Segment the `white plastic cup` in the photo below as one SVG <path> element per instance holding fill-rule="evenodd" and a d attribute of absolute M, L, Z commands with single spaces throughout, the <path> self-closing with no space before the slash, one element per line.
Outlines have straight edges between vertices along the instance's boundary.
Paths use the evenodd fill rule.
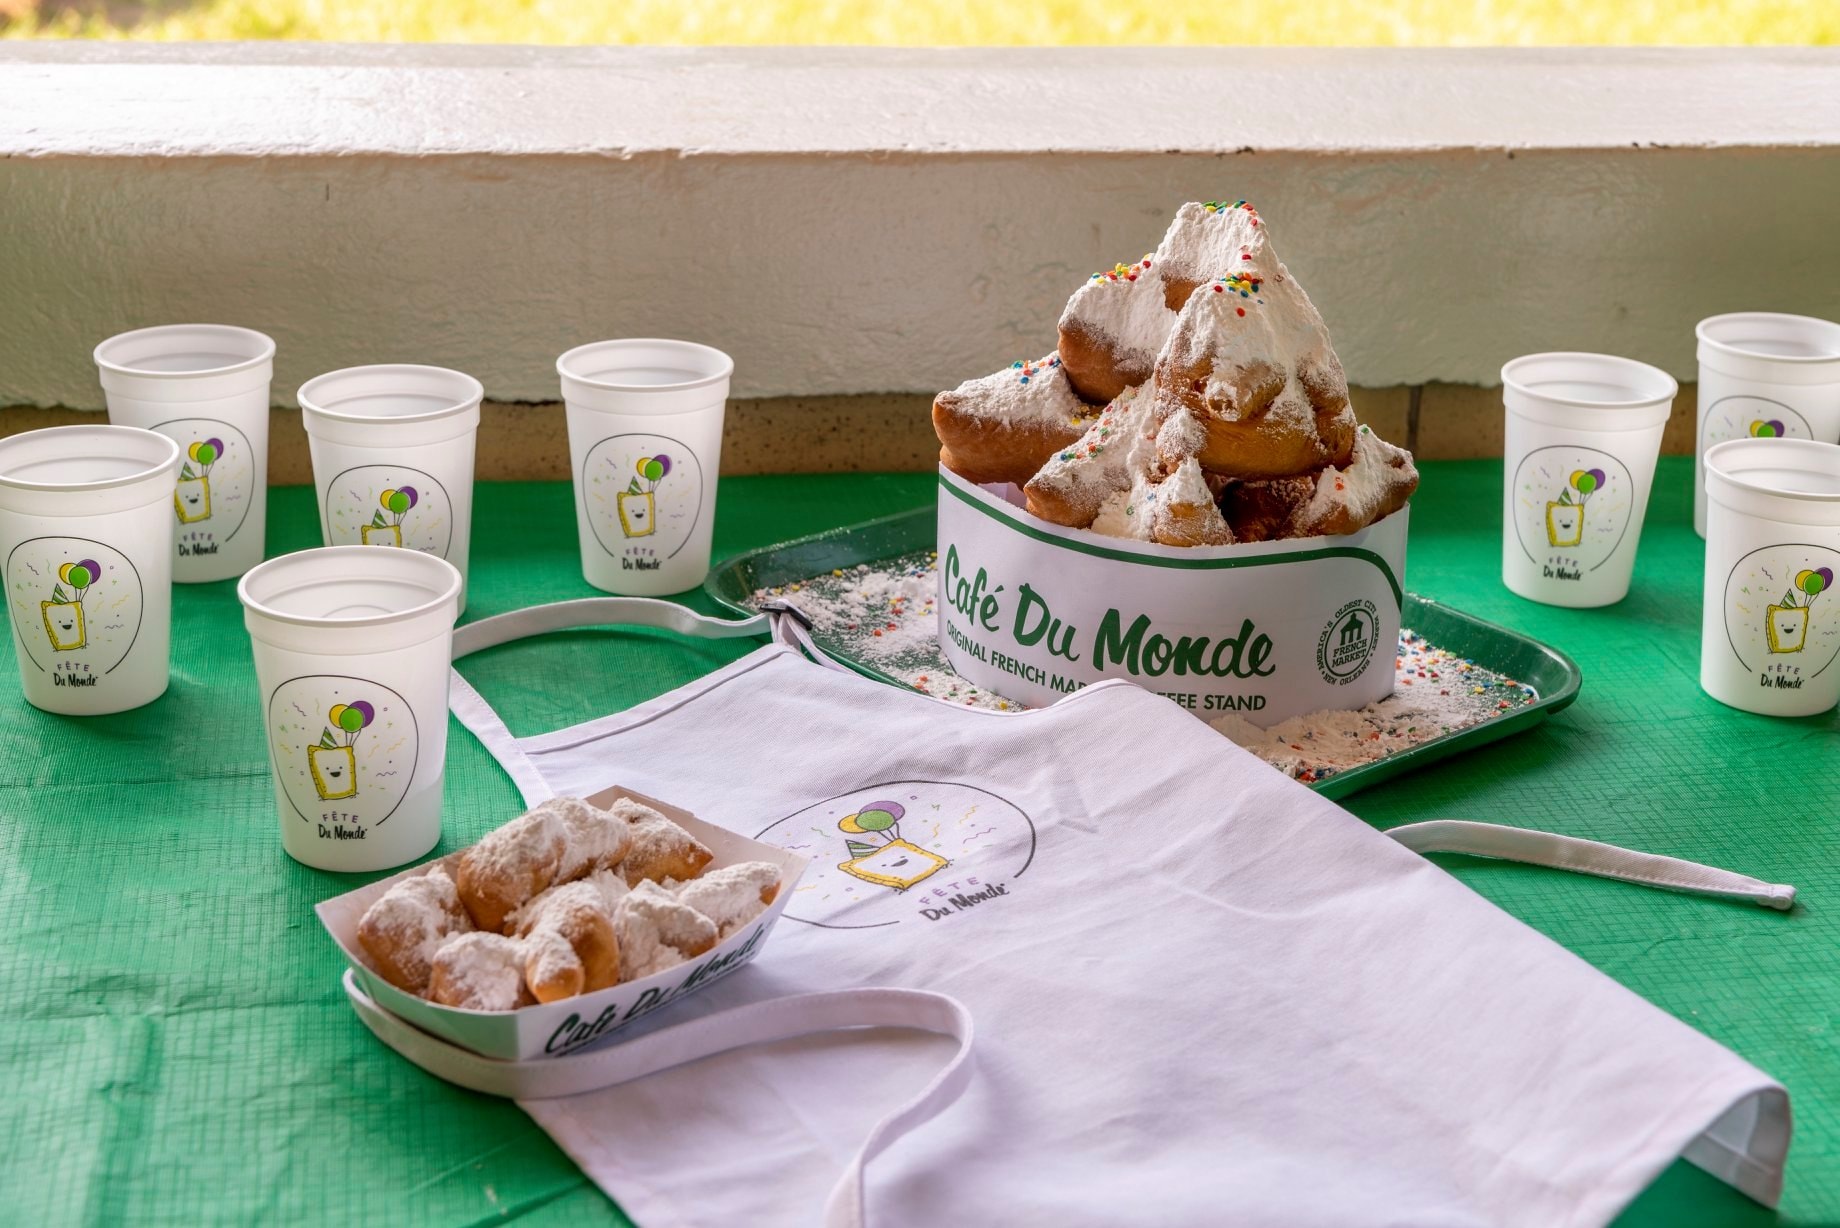
<path fill-rule="evenodd" d="M 0 565 L 25 699 L 42 710 L 65 715 L 97 715 L 137 708 L 159 697 L 168 687 L 175 520 L 170 510 L 182 454 L 180 445 L 166 435 L 140 429 L 100 424 L 47 428 L 0 439 Z"/>
<path fill-rule="evenodd" d="M 403 547 L 448 560 L 463 576 L 459 610 L 465 610 L 476 440 L 483 390 L 479 380 L 460 372 L 433 366 L 386 364 L 341 369 L 310 379 L 297 393 L 309 442 L 324 544 Z"/>
<path fill-rule="evenodd" d="M 1501 368 L 1506 413 L 1502 577 L 1512 593 L 1556 607 L 1588 608 L 1613 604 L 1627 596 L 1664 427 L 1678 386 L 1666 373 L 1635 360 L 1591 353 L 1553 352 L 1516 358 Z"/>
<path fill-rule="evenodd" d="M 432 553 L 371 550 L 360 545 L 311 549 L 270 560 L 249 572 L 237 586 L 253 648 L 263 728 L 275 784 L 283 849 L 309 867 L 335 871 L 375 871 L 406 864 L 429 852 L 440 839 L 452 635 L 462 582 L 458 569 Z"/>
<path fill-rule="evenodd" d="M 1808 716 L 1830 711 L 1840 700 L 1840 533 L 1840 446 L 1820 441 L 1773 438 L 1747 438 L 1714 444 L 1704 455 L 1708 501 L 1700 686 L 1716 700 L 1744 711 L 1777 716 Z"/>
<path fill-rule="evenodd" d="M 733 362 L 727 354 L 702 344 L 666 339 L 626 339 L 593 343 L 568 350 L 557 361 L 566 408 L 583 574 L 590 586 L 621 595 L 665 595 L 700 586 L 709 571 L 723 424 Z"/>
<path fill-rule="evenodd" d="M 1697 325 L 1699 371 L 1694 524 L 1702 538 L 1707 532 L 1706 450 L 1719 442 L 1748 437 L 1813 439 L 1833 443 L 1840 442 L 1840 324 L 1812 317 L 1768 312 L 1743 312 L 1708 317 Z"/>
<path fill-rule="evenodd" d="M 264 555 L 271 375 L 276 343 L 266 335 L 246 328 L 208 324 L 183 324 L 146 328 L 119 334 L 100 343 L 93 352 L 112 424 L 157 431 L 177 441 L 183 454 L 171 506 L 176 522 L 174 580 L 181 583 L 211 582 L 239 576 L 260 561 Z"/>

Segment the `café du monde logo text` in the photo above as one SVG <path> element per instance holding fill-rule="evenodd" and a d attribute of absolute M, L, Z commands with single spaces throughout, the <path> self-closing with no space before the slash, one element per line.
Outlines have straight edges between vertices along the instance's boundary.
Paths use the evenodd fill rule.
<path fill-rule="evenodd" d="M 1021 648 L 1044 647 L 1050 655 L 1073 663 L 1089 658 L 1092 669 L 1101 671 L 1116 665 L 1132 676 L 1192 675 L 1242 679 L 1271 676 L 1276 667 L 1270 661 L 1274 646 L 1272 639 L 1258 630 L 1251 618 L 1242 618 L 1236 631 L 1229 635 L 1168 637 L 1157 631 L 1149 615 L 1128 616 L 1115 607 L 1107 608 L 1090 634 L 1054 613 L 1045 598 L 1025 581 L 1014 592 L 1013 601 L 1003 585 L 994 586 L 984 567 L 969 575 L 956 546 L 948 547 L 942 582 L 948 604 L 971 624 L 989 634 L 1006 635 Z M 947 624 L 957 646 L 981 660 L 986 658 L 985 648 L 951 624 Z M 1030 664 L 1026 668 L 1042 676 L 1028 679 L 1047 686 L 1045 672 Z"/>

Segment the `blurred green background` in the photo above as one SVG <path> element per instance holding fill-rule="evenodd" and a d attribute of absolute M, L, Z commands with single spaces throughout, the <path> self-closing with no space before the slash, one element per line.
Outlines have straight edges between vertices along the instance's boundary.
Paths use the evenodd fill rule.
<path fill-rule="evenodd" d="M 282 39 L 375 42 L 406 41 L 580 44 L 770 45 L 774 44 L 961 45 L 1313 45 L 1378 46 L 1827 44 L 1840 41 L 1840 3 L 1831 0 L 1367 0 L 1021 0 L 511 0 L 0 0 L 0 37 L 177 40 Z"/>

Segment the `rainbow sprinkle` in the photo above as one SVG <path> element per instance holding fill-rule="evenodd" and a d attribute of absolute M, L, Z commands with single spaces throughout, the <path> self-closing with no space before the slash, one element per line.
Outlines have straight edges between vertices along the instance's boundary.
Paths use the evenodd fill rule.
<path fill-rule="evenodd" d="M 1032 377 L 1044 371 L 1061 366 L 1058 354 L 1054 354 L 1042 361 L 1019 360 L 1012 363 L 1012 369 L 1019 372 L 1018 382 L 1022 384 L 1028 384 Z"/>
<path fill-rule="evenodd" d="M 1106 441 L 1117 424 L 1118 402 L 1112 402 L 1088 428 L 1086 434 L 1072 446 L 1058 453 L 1058 459 L 1064 463 L 1103 454 Z M 1072 424 L 1081 425 L 1080 420 L 1076 419 Z"/>
<path fill-rule="evenodd" d="M 1127 282 L 1134 282 L 1138 279 L 1139 273 L 1152 267 L 1152 253 L 1145 256 L 1136 264 L 1119 263 L 1111 270 L 1092 273 L 1090 280 L 1114 283 Z"/>
<path fill-rule="evenodd" d="M 1215 283 L 1215 291 L 1237 292 L 1242 298 L 1249 298 L 1262 288 L 1263 278 L 1251 273 L 1241 272 L 1217 279 Z"/>
<path fill-rule="evenodd" d="M 1246 201 L 1242 199 L 1230 203 L 1217 201 L 1203 202 L 1203 209 L 1212 214 L 1221 214 L 1236 209 L 1242 209 L 1247 213 L 1251 224 L 1255 226 L 1259 225 L 1257 210 Z"/>

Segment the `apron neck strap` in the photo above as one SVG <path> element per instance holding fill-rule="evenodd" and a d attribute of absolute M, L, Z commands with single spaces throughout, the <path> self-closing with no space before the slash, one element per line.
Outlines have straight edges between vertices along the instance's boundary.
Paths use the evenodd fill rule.
<path fill-rule="evenodd" d="M 736 621 L 701 615 L 677 603 L 651 598 L 603 597 L 578 599 L 529 607 L 489 617 L 455 629 L 453 643 L 453 658 L 458 659 L 484 649 L 554 631 L 597 626 L 618 625 L 670 630 L 693 638 L 724 639 L 763 635 L 769 632 L 769 618 L 764 614 Z"/>
<path fill-rule="evenodd" d="M 485 649 L 555 631 L 598 626 L 630 626 L 664 630 L 699 639 L 737 639 L 770 634 L 775 641 L 792 647 L 830 669 L 852 672 L 823 653 L 809 635 L 810 620 L 795 607 L 777 602 L 764 613 L 736 621 L 702 615 L 674 602 L 657 599 L 615 596 L 572 600 L 529 607 L 489 617 L 455 629 L 451 656 L 456 660 Z M 501 717 L 456 669 L 450 672 L 449 705 L 454 715 L 504 768 L 518 789 L 526 805 L 535 805 L 553 794 Z"/>

